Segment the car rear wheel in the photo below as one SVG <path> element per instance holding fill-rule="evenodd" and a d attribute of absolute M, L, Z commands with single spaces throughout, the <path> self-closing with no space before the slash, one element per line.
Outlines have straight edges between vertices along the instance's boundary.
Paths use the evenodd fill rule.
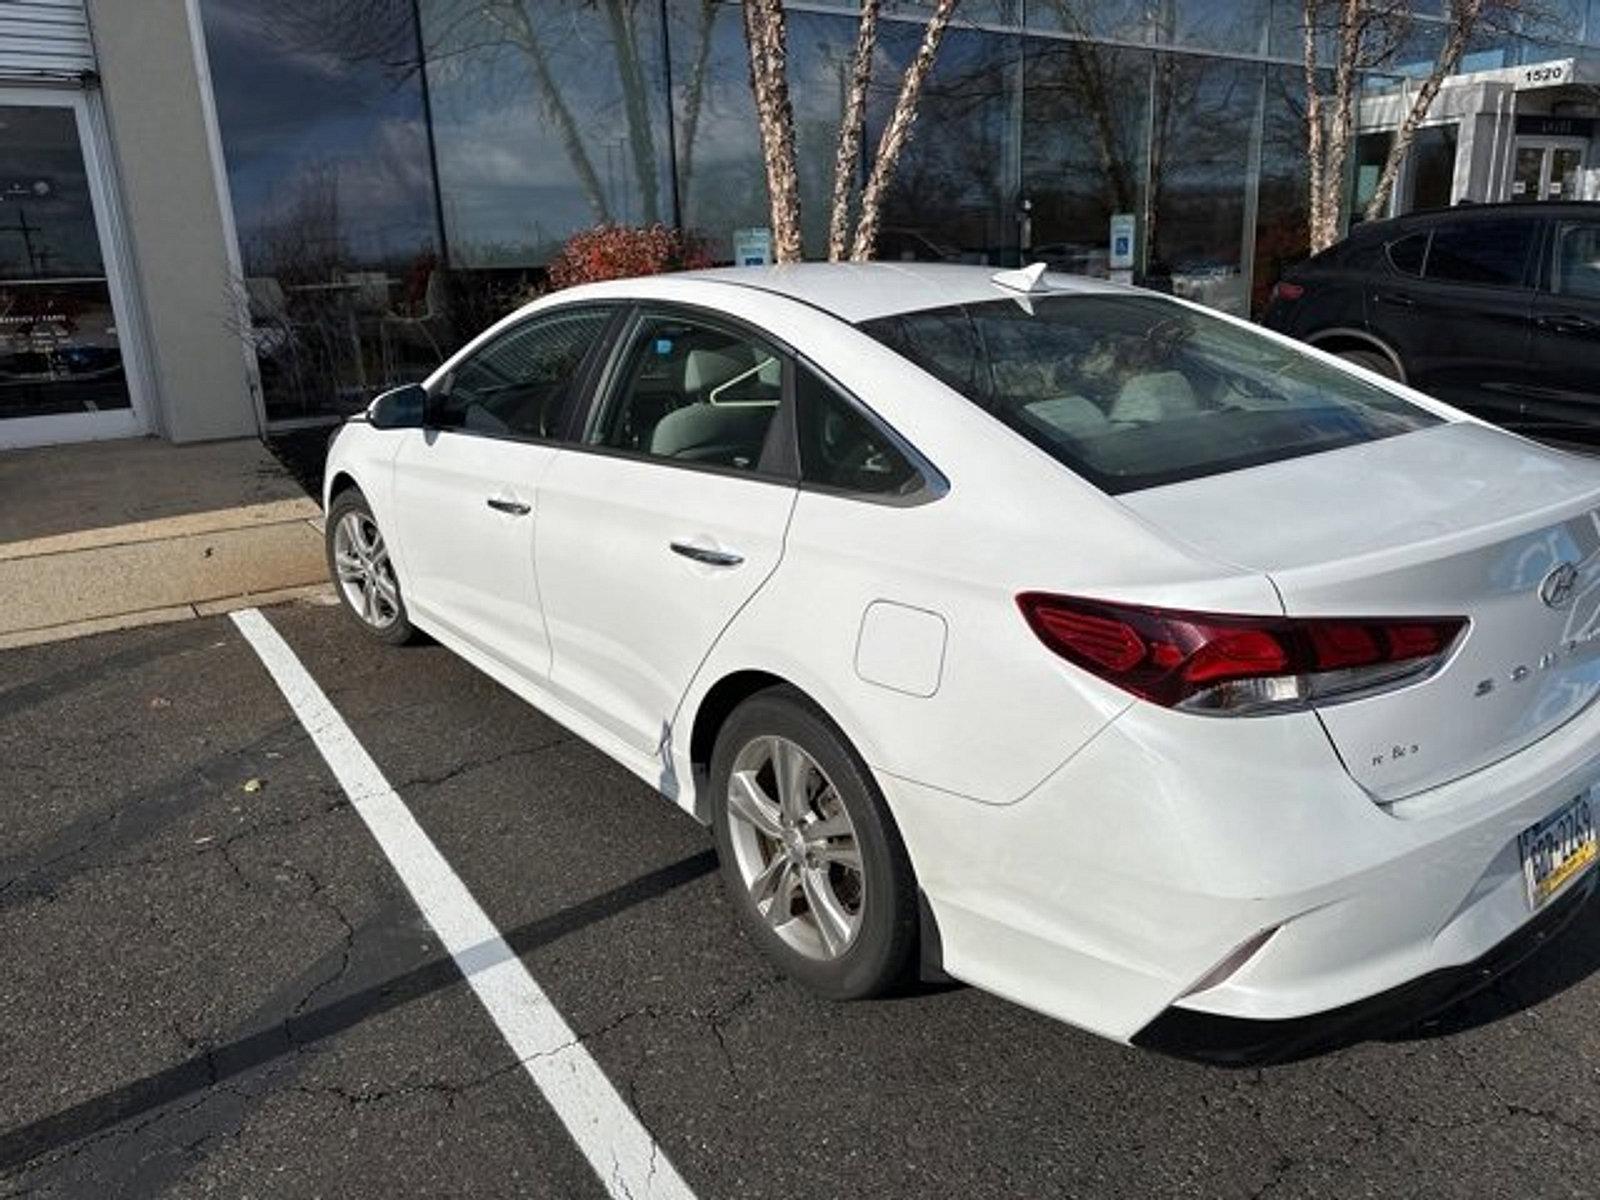
<path fill-rule="evenodd" d="M 713 823 L 725 885 L 741 923 L 771 961 L 816 992 L 833 999 L 857 999 L 879 994 L 904 980 L 911 964 L 917 929 L 916 884 L 905 849 L 870 772 L 838 729 L 796 692 L 776 688 L 749 699 L 732 714 L 717 739 L 710 776 L 714 804 Z"/>
<path fill-rule="evenodd" d="M 368 634 L 392 645 L 412 640 L 416 633 L 409 621 L 386 542 L 362 493 L 352 488 L 339 494 L 331 503 L 327 516 L 325 541 L 330 574 L 343 605 Z"/>
<path fill-rule="evenodd" d="M 1400 374 L 1394 363 L 1387 355 L 1375 350 L 1355 348 L 1337 350 L 1338 357 L 1392 380 L 1400 381 Z"/>

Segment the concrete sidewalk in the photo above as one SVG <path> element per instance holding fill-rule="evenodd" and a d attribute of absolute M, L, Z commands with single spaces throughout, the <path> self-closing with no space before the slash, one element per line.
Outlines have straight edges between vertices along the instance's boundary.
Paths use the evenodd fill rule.
<path fill-rule="evenodd" d="M 114 629 L 181 619 L 327 590 L 318 508 L 259 442 L 253 440 L 176 446 L 150 438 L 0 453 L 0 649 Z"/>

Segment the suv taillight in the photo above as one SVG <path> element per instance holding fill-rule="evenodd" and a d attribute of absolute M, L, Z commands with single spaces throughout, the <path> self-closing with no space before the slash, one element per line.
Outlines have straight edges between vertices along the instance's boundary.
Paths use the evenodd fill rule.
<path fill-rule="evenodd" d="M 1290 302 L 1299 300 L 1305 293 L 1306 289 L 1303 285 L 1291 282 L 1280 280 L 1274 286 L 1271 293 L 1270 299 L 1274 301 L 1281 301 Z"/>
<path fill-rule="evenodd" d="M 1135 695 L 1166 707 L 1215 715 L 1249 715 L 1303 708 L 1381 691 L 1415 681 L 1441 665 L 1469 623 L 1463 618 L 1300 618 L 1221 615 L 1113 603 L 1030 591 L 1016 597 L 1023 614 L 1040 641 L 1061 657 Z"/>

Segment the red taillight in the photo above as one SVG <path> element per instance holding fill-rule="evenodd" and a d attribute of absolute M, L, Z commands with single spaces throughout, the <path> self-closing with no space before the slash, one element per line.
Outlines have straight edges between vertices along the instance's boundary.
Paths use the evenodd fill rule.
<path fill-rule="evenodd" d="M 1120 604 L 1042 593 L 1023 593 L 1017 603 L 1034 632 L 1054 652 L 1103 679 L 1154 703 L 1196 711 L 1239 714 L 1308 706 L 1413 680 L 1437 667 L 1466 626 L 1464 618 L 1298 618 L 1219 615 Z"/>
<path fill-rule="evenodd" d="M 1290 302 L 1299 300 L 1305 293 L 1305 286 L 1288 281 L 1280 280 L 1274 286 L 1272 290 L 1271 299 L 1281 301 Z"/>

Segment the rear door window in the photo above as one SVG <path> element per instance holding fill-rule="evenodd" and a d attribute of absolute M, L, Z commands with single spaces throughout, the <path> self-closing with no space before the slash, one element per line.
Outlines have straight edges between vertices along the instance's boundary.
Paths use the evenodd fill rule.
<path fill-rule="evenodd" d="M 749 472 L 761 468 L 769 433 L 784 401 L 786 358 L 768 344 L 741 331 L 698 320 L 664 315 L 644 317 L 634 334 L 618 387 L 588 439 L 590 444 L 655 458 Z"/>
<path fill-rule="evenodd" d="M 1508 287 L 1523 287 L 1537 228 L 1533 219 L 1518 217 L 1440 223 L 1434 228 L 1427 254 L 1425 277 L 1433 281 Z"/>
<path fill-rule="evenodd" d="M 1100 294 L 1030 298 L 1027 305 L 1004 299 L 889 316 L 862 323 L 863 330 L 940 380 L 1063 464 L 1109 493 L 1122 493 L 1394 436 L 1439 423 L 1439 418 L 1385 390 L 1251 330 L 1154 296 Z"/>

